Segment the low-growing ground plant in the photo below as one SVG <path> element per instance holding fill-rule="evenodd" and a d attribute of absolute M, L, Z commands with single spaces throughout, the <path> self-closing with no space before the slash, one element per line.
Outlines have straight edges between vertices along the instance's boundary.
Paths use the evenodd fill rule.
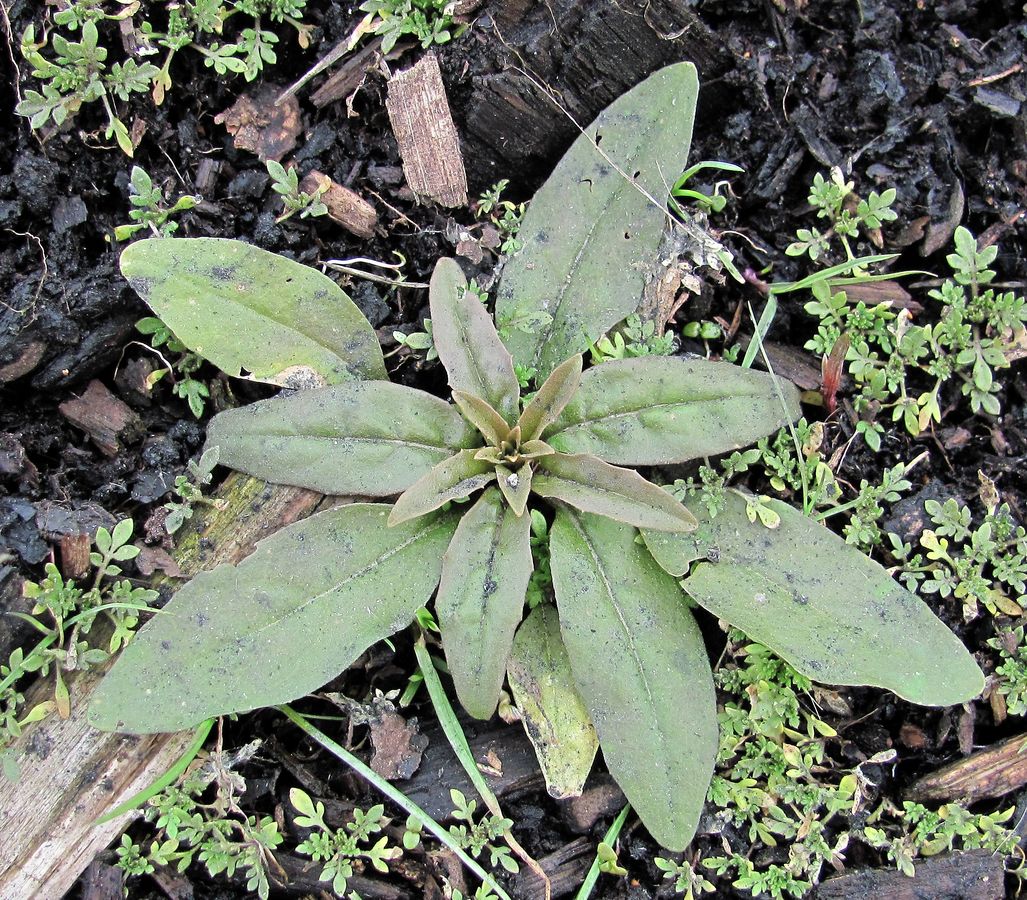
<path fill-rule="evenodd" d="M 954 233 L 954 252 L 946 257 L 953 274 L 929 291 L 924 324 L 915 323 L 908 309 L 896 309 L 889 301 L 874 305 L 848 299 L 846 284 L 882 280 L 857 269 L 855 277 L 815 279 L 810 288 L 814 298 L 804 308 L 819 319 L 816 335 L 804 346 L 827 359 L 837 352 L 857 387 L 853 405 L 860 418 L 857 427 L 871 449 L 879 451 L 884 428 L 880 418 L 887 416 L 915 437 L 942 418 L 945 386 L 952 382 L 969 401 L 971 412 L 997 416 L 1001 411 L 996 370 L 1008 368 L 1016 354 L 1027 323 L 1027 299 L 1013 291 L 992 287 L 996 274 L 990 267 L 999 253 L 996 246 L 981 247 L 969 230 L 960 225 Z M 832 252 L 835 241 L 841 242 L 846 262 L 856 262 L 850 242 L 864 233 L 877 233 L 883 224 L 894 219 L 894 188 L 861 200 L 853 196 L 853 185 L 835 171 L 829 180 L 817 174 L 808 201 L 831 224 L 827 230 L 801 229 L 787 253 L 822 260 Z"/>
<path fill-rule="evenodd" d="M 117 101 L 127 102 L 133 94 L 149 92 L 158 106 L 172 85 L 172 63 L 177 53 L 187 48 L 204 56 L 204 64 L 220 74 L 241 74 L 248 82 L 256 79 L 266 66 L 277 62 L 278 34 L 264 27 L 265 22 L 286 23 L 296 29 L 301 48 L 309 43 L 309 27 L 300 22 L 307 0 L 191 0 L 181 3 L 119 3 L 100 0 L 72 0 L 53 15 L 55 30 L 38 40 L 35 25 L 30 25 L 21 37 L 21 51 L 42 91 L 28 89 L 15 112 L 29 119 L 32 129 L 42 129 L 49 121 L 60 127 L 86 104 L 100 101 L 106 114 L 105 138 L 114 138 L 125 155 L 134 155 L 133 137 L 117 108 Z M 108 46 L 117 46 L 117 24 L 126 25 L 140 48 L 140 57 L 162 55 L 161 65 L 128 57 L 121 61 L 111 61 Z"/>
<path fill-rule="evenodd" d="M 285 703 L 319 689 L 374 643 L 409 625 L 432 598 L 456 695 L 471 716 L 491 717 L 507 677 L 554 797 L 580 793 L 597 748 L 646 827 L 669 850 L 682 851 L 693 836 L 718 754 L 718 725 L 710 661 L 690 605 L 696 604 L 779 654 L 801 675 L 831 684 L 869 684 L 926 705 L 952 705 L 978 695 L 984 678 L 970 654 L 926 606 L 859 551 L 783 502 L 726 489 L 715 516 L 702 503 L 688 507 L 634 470 L 734 452 L 799 417 L 798 391 L 770 375 L 724 363 L 649 355 L 584 366 L 583 351 L 634 311 L 669 219 L 661 172 L 684 170 L 697 87 L 694 67 L 684 63 L 660 71 L 614 104 L 579 138 L 533 201 L 520 228 L 523 249 L 506 264 L 495 319 L 531 324 L 501 332 L 453 259 L 438 262 L 429 291 L 433 344 L 449 379 L 452 401 L 389 382 L 374 331 L 333 281 L 299 264 L 229 240 L 137 241 L 122 254 L 122 269 L 131 284 L 185 344 L 228 372 L 279 384 L 301 371 L 319 376 L 328 385 L 219 414 L 210 425 L 208 441 L 226 465 L 269 480 L 335 494 L 396 500 L 338 505 L 263 540 L 250 559 L 194 577 L 133 642 L 99 688 L 88 714 L 98 727 L 135 733 L 184 729 L 210 717 Z M 552 593 L 524 615 L 534 571 L 533 542 L 547 539 Z M 749 864 L 725 858 L 744 881 Z M 536 372 L 530 400 L 521 392 L 531 370 Z M 789 765 L 811 766 L 800 754 Z"/>
<path fill-rule="evenodd" d="M 130 175 L 130 206 L 129 217 L 132 223 L 115 227 L 114 237 L 118 241 L 125 240 L 148 228 L 154 236 L 169 237 L 177 231 L 180 225 L 172 218 L 181 212 L 195 207 L 201 198 L 191 195 L 181 195 L 172 206 L 168 206 L 164 192 L 153 184 L 151 176 L 140 166 L 133 166 Z"/>
<path fill-rule="evenodd" d="M 100 526 L 95 535 L 90 560 L 92 580 L 87 586 L 65 578 L 55 564 L 47 563 L 43 581 L 25 583 L 23 593 L 33 604 L 30 614 L 13 614 L 28 621 L 41 636 L 31 647 L 13 649 L 6 663 L 0 663 L 0 760 L 4 777 L 16 779 L 19 774 L 16 762 L 4 752 L 27 725 L 55 712 L 66 719 L 71 714 L 71 700 L 66 681 L 67 673 L 101 665 L 125 646 L 134 634 L 142 613 L 151 611 L 151 605 L 157 598 L 157 591 L 135 586 L 129 579 L 118 578 L 122 573 L 121 563 L 134 559 L 141 551 L 130 542 L 133 531 L 133 520 L 125 519 L 110 530 Z M 53 697 L 28 710 L 24 709 L 25 697 L 21 692 L 29 678 L 52 676 L 54 681 Z M 105 621 L 113 628 L 101 647 L 88 638 L 99 619 Z"/>

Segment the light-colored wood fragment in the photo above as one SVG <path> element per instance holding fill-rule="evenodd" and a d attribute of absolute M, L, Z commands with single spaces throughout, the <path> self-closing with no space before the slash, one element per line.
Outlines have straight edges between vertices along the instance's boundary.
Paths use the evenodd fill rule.
<path fill-rule="evenodd" d="M 369 239 L 373 237 L 378 220 L 377 212 L 371 204 L 354 191 L 333 181 L 330 177 L 317 170 L 312 170 L 304 178 L 300 185 L 302 191 L 312 195 L 327 181 L 330 185 L 319 198 L 327 206 L 329 218 L 360 238 Z"/>
<path fill-rule="evenodd" d="M 129 813 L 97 827 L 94 821 L 156 780 L 178 759 L 192 740 L 192 732 L 144 736 L 115 735 L 96 731 L 85 720 L 89 696 L 103 675 L 90 670 L 71 680 L 72 716 L 64 721 L 55 715 L 27 728 L 12 749 L 23 776 L 17 782 L 0 779 L 0 897 L 21 900 L 60 900 L 96 855 L 109 845 L 138 813 Z M 233 473 L 216 494 L 225 501 L 221 509 L 203 507 L 206 517 L 195 516 L 175 554 L 181 570 L 187 575 L 247 556 L 257 541 L 310 513 L 320 500 L 319 493 L 268 484 Z M 45 679 L 28 692 L 26 709 L 52 695 L 52 679 Z"/>
<path fill-rule="evenodd" d="M 399 148 L 408 185 L 415 194 L 450 208 L 467 205 L 467 180 L 458 137 L 449 106 L 437 59 L 429 52 L 412 68 L 394 76 L 389 82 L 386 106 Z"/>

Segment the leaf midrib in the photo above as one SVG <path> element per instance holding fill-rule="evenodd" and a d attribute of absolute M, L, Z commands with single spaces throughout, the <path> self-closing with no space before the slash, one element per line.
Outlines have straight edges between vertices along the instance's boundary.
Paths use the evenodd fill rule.
<path fill-rule="evenodd" d="M 420 541 L 444 526 L 444 521 L 439 520 L 422 529 L 405 541 L 384 552 L 360 569 L 354 572 L 280 616 L 272 619 L 264 625 L 243 635 L 244 639 L 254 639 L 270 628 L 275 627 L 327 596 L 340 590 L 349 584 L 363 577 L 408 547 Z"/>
<path fill-rule="evenodd" d="M 347 372 L 361 371 L 369 361 L 365 358 L 368 354 L 364 350 L 349 361 L 335 349 L 319 340 L 316 336 L 309 334 L 293 322 L 282 320 L 269 311 L 259 310 L 238 300 L 227 293 L 222 299 L 232 306 L 244 310 L 254 316 L 265 318 L 273 323 L 302 337 L 317 347 L 335 357 Z M 198 292 L 211 280 L 197 273 L 191 277 L 194 279 L 194 290 Z M 347 310 L 339 310 L 341 316 L 346 314 Z"/>

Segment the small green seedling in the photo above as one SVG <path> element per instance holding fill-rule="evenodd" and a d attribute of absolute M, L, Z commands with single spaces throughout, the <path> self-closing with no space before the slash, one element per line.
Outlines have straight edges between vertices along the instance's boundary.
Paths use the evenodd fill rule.
<path fill-rule="evenodd" d="M 149 4 L 122 1 L 122 10 L 108 14 L 98 0 L 70 0 L 54 16 L 54 23 L 62 29 L 50 32 L 52 59 L 43 55 L 48 38 L 37 41 L 35 24 L 29 25 L 21 39 L 21 54 L 32 68 L 32 76 L 41 82 L 41 92 L 29 89 L 14 111 L 30 120 L 32 129 L 39 129 L 51 122 L 60 127 L 85 105 L 99 100 L 107 114 L 106 139 L 114 138 L 122 151 L 131 158 L 135 150 L 132 133 L 116 108 L 118 101 L 126 102 L 135 94 L 151 91 L 154 102 L 159 105 L 172 85 L 171 66 L 176 53 L 187 47 L 203 56 L 205 65 L 220 74 L 241 74 L 248 82 L 256 79 L 266 65 L 275 64 L 278 35 L 261 26 L 265 17 L 276 23 L 288 23 L 297 30 L 300 47 L 308 46 L 310 27 L 299 22 L 307 0 L 191 0 L 183 3 Z M 161 66 L 131 58 L 110 62 L 106 39 L 115 37 L 114 23 L 137 42 L 143 57 L 165 52 Z M 160 28 L 147 18 L 151 7 L 167 8 Z M 226 25 L 240 15 L 248 24 L 235 29 L 232 21 L 234 40 L 226 39 Z M 77 32 L 81 40 L 70 40 Z"/>
<path fill-rule="evenodd" d="M 703 161 L 686 169 L 672 187 L 671 192 L 670 206 L 677 214 L 685 216 L 676 200 L 685 199 L 695 202 L 705 213 L 718 213 L 723 211 L 727 204 L 727 198 L 719 193 L 719 189 L 727 182 L 718 182 L 714 187 L 713 194 L 706 194 L 687 187 L 688 182 L 701 171 L 708 170 L 714 170 L 740 174 L 744 169 L 732 163 L 717 161 Z"/>
<path fill-rule="evenodd" d="M 409 36 L 419 41 L 422 48 L 427 49 L 436 44 L 441 45 L 449 42 L 452 36 L 451 27 L 453 22 L 454 0 L 366 0 L 358 8 L 366 13 L 364 30 L 382 36 L 382 53 L 389 53 L 401 38 Z"/>
<path fill-rule="evenodd" d="M 194 208 L 201 199 L 197 196 L 183 195 L 178 198 L 173 206 L 167 206 L 163 191 L 154 185 L 149 174 L 141 166 L 133 166 L 130 177 L 130 205 L 129 218 L 133 220 L 131 224 L 116 226 L 114 234 L 115 240 L 124 241 L 147 228 L 157 237 L 169 237 L 177 231 L 180 225 L 171 218 L 180 212 Z"/>
<path fill-rule="evenodd" d="M 218 414 L 207 433 L 223 464 L 268 480 L 340 495 L 397 500 L 331 507 L 262 541 L 251 558 L 195 576 L 133 642 L 94 695 L 89 718 L 99 728 L 137 733 L 176 730 L 215 716 L 280 704 L 318 690 L 375 643 L 410 624 L 432 598 L 450 673 L 464 709 L 480 719 L 494 714 L 508 673 L 514 690 L 547 681 L 534 706 L 521 705 L 551 791 L 563 797 L 580 790 L 599 742 L 607 765 L 652 836 L 672 851 L 683 851 L 696 829 L 718 748 L 716 701 L 709 658 L 687 598 L 777 652 L 805 675 L 834 684 L 871 684 L 928 706 L 957 704 L 980 693 L 984 677 L 966 649 L 927 607 L 863 554 L 786 504 L 727 491 L 717 517 L 687 507 L 636 471 L 735 451 L 799 417 L 798 391 L 769 375 L 723 363 L 655 356 L 607 361 L 585 370 L 582 350 L 632 312 L 617 285 L 637 304 L 668 220 L 664 203 L 653 199 L 661 172 L 683 169 L 697 87 L 694 66 L 681 63 L 658 72 L 603 113 L 570 150 L 524 216 L 522 250 L 508 262 L 497 303 L 499 318 L 549 316 L 539 332 L 512 330 L 506 344 L 454 260 L 439 261 L 429 291 L 434 346 L 450 381 L 452 402 L 387 380 L 373 330 L 331 280 L 298 264 L 236 243 L 211 239 L 136 242 L 121 257 L 127 279 L 188 345 L 231 372 L 280 383 L 285 372 L 311 368 L 330 384 Z M 553 595 L 524 615 L 535 562 L 531 545 L 546 537 Z M 517 365 L 543 382 L 528 401 L 523 395 Z"/>
<path fill-rule="evenodd" d="M 267 170 L 272 179 L 272 190 L 281 196 L 284 212 L 275 221 L 281 223 L 298 212 L 301 218 L 326 216 L 329 210 L 321 198 L 331 185 L 331 180 L 324 175 L 318 187 L 312 194 L 301 190 L 299 186 L 298 172 L 294 166 L 286 169 L 276 160 L 267 160 L 266 164 Z"/>

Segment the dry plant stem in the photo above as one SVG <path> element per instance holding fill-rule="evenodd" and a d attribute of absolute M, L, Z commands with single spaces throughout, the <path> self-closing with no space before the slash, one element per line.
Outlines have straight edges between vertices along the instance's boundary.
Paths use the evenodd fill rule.
<path fill-rule="evenodd" d="M 367 766 L 359 759 L 314 726 L 303 716 L 287 705 L 283 705 L 277 708 L 310 737 L 375 787 L 404 811 L 421 821 L 426 829 L 456 855 L 465 866 L 502 900 L 510 900 L 509 896 L 489 873 L 488 873 L 456 844 L 449 833 L 423 810 L 401 792 Z"/>
<path fill-rule="evenodd" d="M 485 780 L 475 761 L 465 736 L 440 680 L 422 634 L 415 643 L 415 652 L 422 675 L 438 719 L 457 757 L 491 814 L 499 818 L 504 818 L 498 799 Z M 530 856 L 508 830 L 503 835 L 505 842 L 518 857 L 544 883 L 544 900 L 551 900 L 551 881 L 536 860 Z"/>

